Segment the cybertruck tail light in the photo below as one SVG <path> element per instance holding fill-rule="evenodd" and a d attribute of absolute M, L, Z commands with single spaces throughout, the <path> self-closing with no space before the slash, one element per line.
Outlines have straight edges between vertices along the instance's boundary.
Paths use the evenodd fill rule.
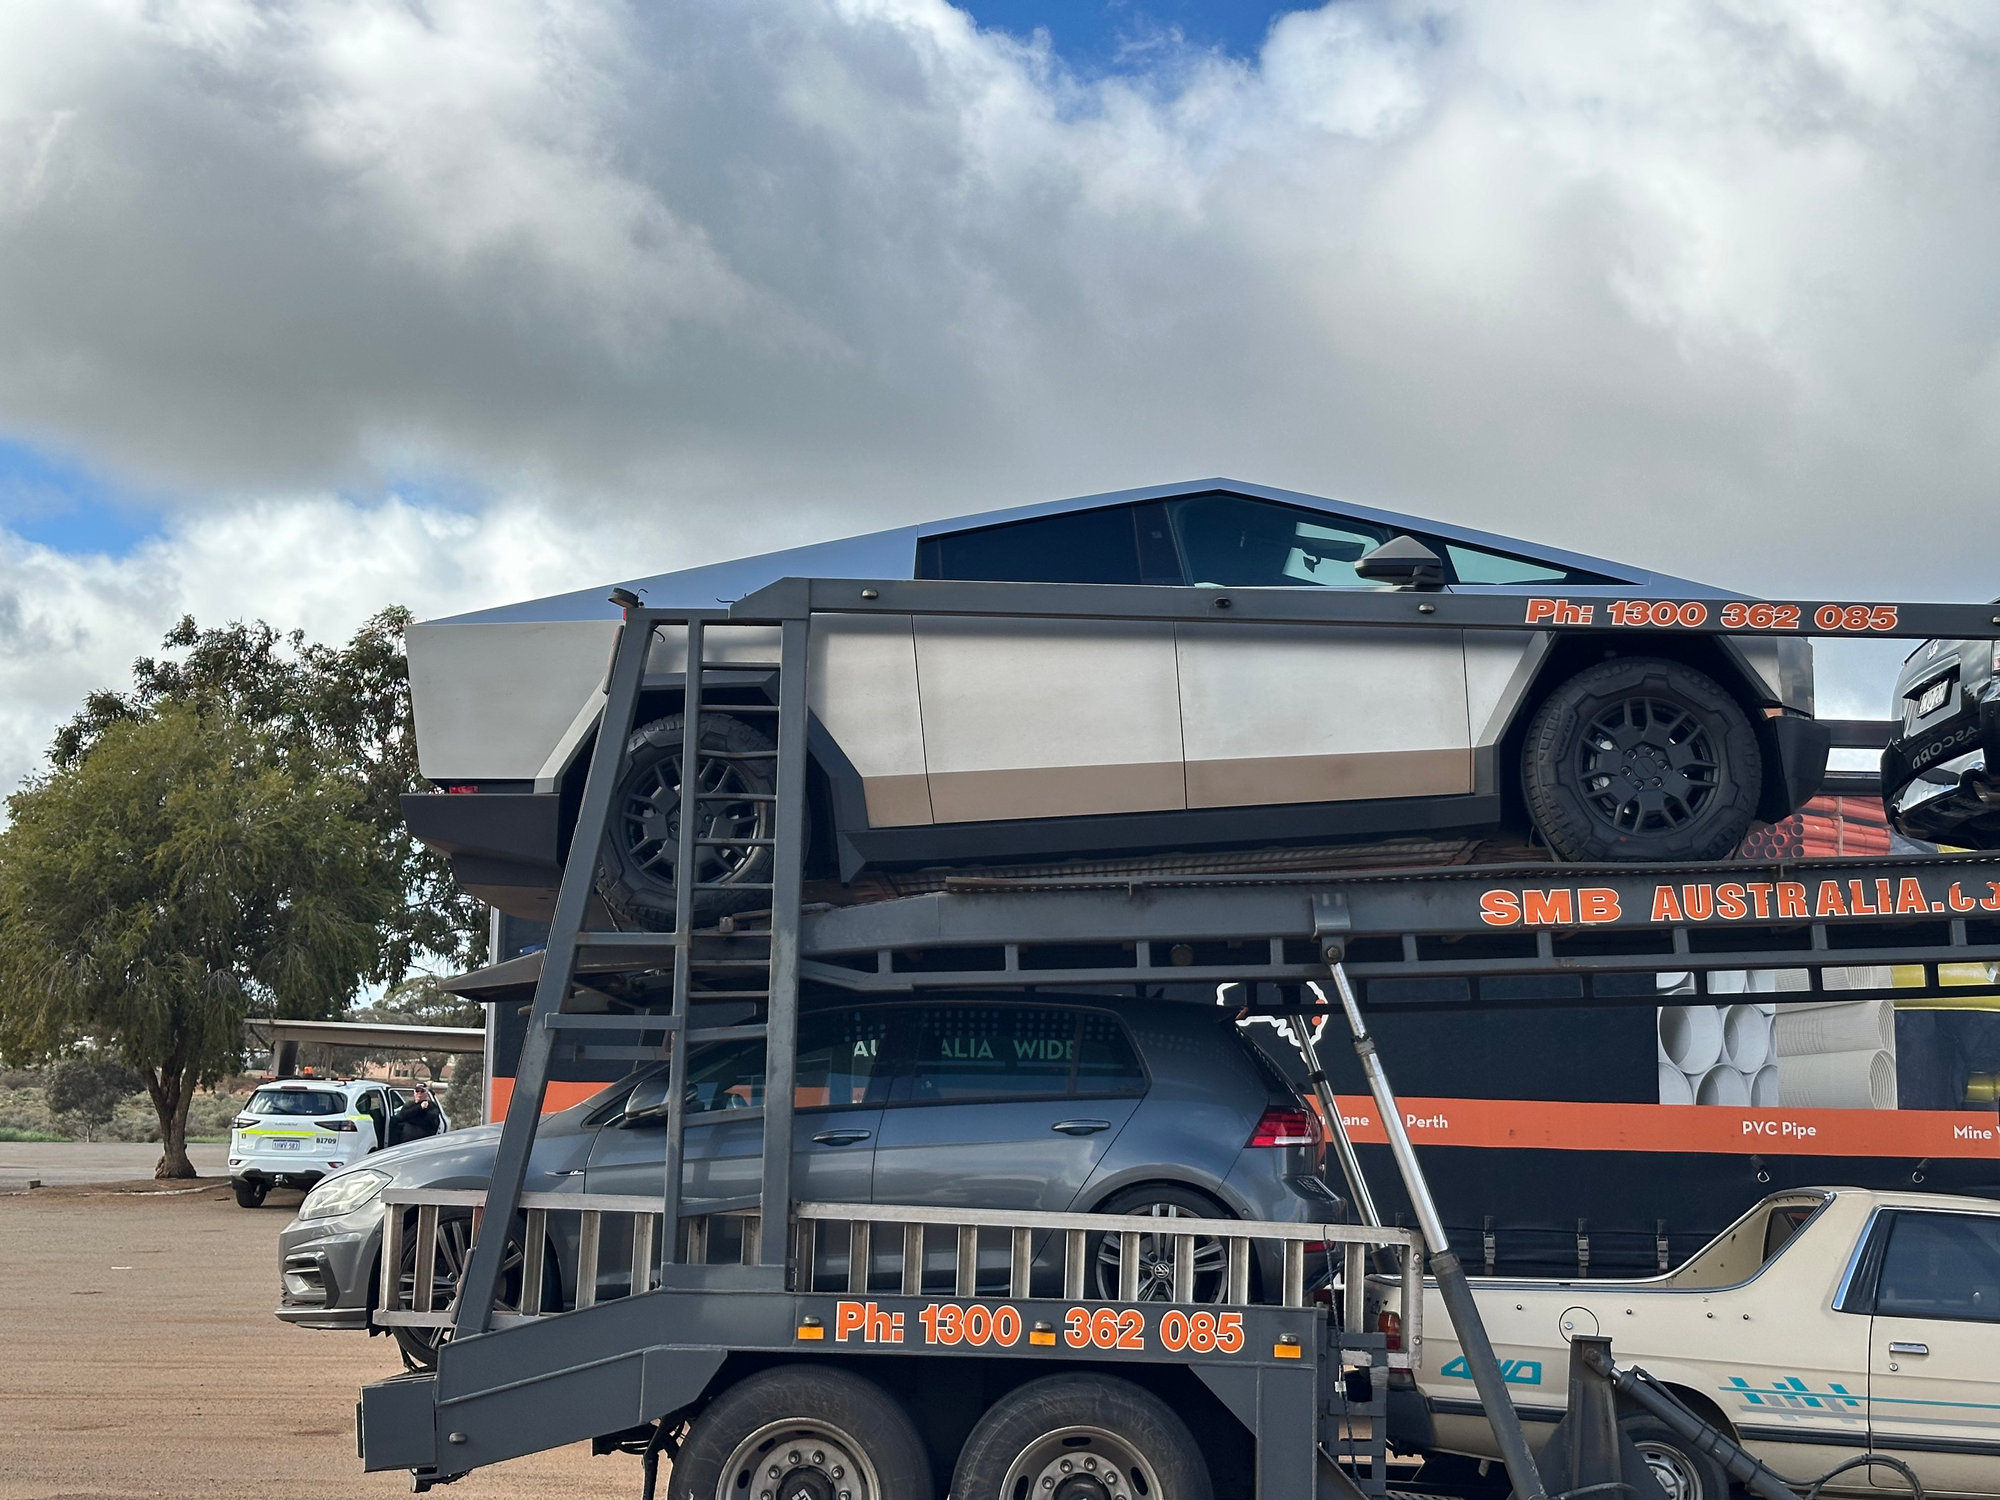
<path fill-rule="evenodd" d="M 1276 1147 L 1317 1146 L 1321 1140 L 1317 1117 L 1309 1110 L 1300 1106 L 1273 1104 L 1265 1110 L 1247 1144 L 1251 1147 Z"/>

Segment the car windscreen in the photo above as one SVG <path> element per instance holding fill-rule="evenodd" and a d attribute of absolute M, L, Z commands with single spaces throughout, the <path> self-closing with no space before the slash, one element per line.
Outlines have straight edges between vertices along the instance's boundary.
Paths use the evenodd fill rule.
<path fill-rule="evenodd" d="M 330 1091 L 282 1089 L 256 1092 L 246 1106 L 245 1113 L 252 1115 L 279 1116 L 341 1116 L 350 1112 L 344 1094 Z"/>

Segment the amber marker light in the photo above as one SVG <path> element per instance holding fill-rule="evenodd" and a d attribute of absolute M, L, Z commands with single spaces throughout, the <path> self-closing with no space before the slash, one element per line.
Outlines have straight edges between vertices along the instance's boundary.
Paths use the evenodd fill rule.
<path fill-rule="evenodd" d="M 826 1335 L 822 1320 L 817 1317 L 808 1316 L 802 1318 L 796 1332 L 797 1340 L 823 1340 Z"/>
<path fill-rule="evenodd" d="M 1045 1321 L 1036 1321 L 1029 1332 L 1029 1344 L 1037 1346 L 1054 1346 L 1057 1341 L 1053 1326 Z"/>
<path fill-rule="evenodd" d="M 1281 1359 L 1301 1359 L 1303 1352 L 1298 1335 L 1285 1334 L 1280 1336 L 1273 1349 L 1273 1357 Z"/>

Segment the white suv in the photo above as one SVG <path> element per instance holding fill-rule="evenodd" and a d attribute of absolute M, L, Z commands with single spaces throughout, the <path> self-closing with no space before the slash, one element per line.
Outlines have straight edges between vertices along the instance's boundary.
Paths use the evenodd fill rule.
<path fill-rule="evenodd" d="M 259 1087 L 233 1122 L 228 1167 L 232 1187 L 240 1207 L 260 1207 L 272 1185 L 308 1188 L 324 1176 L 390 1144 L 391 1125 L 397 1111 L 413 1097 L 413 1090 L 366 1080 L 294 1078 Z M 440 1107 L 440 1131 L 451 1128 Z"/>

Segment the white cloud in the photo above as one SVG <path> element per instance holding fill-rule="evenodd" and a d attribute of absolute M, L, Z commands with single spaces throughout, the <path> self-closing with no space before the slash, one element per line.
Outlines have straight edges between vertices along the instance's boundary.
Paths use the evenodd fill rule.
<path fill-rule="evenodd" d="M 781 544 L 926 515 L 1216 471 L 1442 515 L 1767 592 L 1994 593 L 1985 549 L 1999 458 L 2000 21 L 1948 4 L 1690 0 L 1658 5 L 1349 3 L 1284 17 L 1253 64 L 1154 44 L 1133 75 L 1083 82 L 1039 45 L 985 33 L 940 0 L 282 0 L 12 0 L 0 17 L 0 429 L 177 499 L 163 539 L 116 563 L 13 548 L 0 564 L 17 680 L 0 777 L 85 688 L 117 677 L 181 608 L 342 629 L 390 597 L 467 603 Z M 443 473 L 492 498 L 460 518 L 399 504 L 277 497 L 383 494 L 414 473 Z"/>

